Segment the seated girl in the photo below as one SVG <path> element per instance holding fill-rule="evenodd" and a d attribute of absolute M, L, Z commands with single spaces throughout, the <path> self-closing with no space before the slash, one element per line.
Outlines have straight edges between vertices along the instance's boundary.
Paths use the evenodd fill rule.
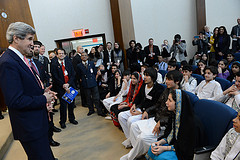
<path fill-rule="evenodd" d="M 166 105 L 168 109 L 171 113 L 168 120 L 168 124 L 163 136 L 156 142 L 151 145 L 147 154 L 146 155 L 147 160 L 179 160 L 177 159 L 186 160 L 192 160 L 194 155 L 194 148 L 195 134 L 193 129 L 191 129 L 195 127 L 194 121 L 194 117 L 191 104 L 188 95 L 183 91 L 178 89 L 174 90 L 170 90 L 170 91 Z"/>
<path fill-rule="evenodd" d="M 232 63 L 230 75 L 227 79 L 231 82 L 235 81 L 236 72 L 237 74 L 240 70 L 240 62 L 238 61 L 236 61 Z"/>
<path fill-rule="evenodd" d="M 238 112 L 237 118 L 233 119 L 233 128 L 228 131 L 218 146 L 211 154 L 210 158 L 213 160 L 239 160 L 240 158 L 240 112 Z"/>
<path fill-rule="evenodd" d="M 110 109 L 111 112 L 110 113 L 112 117 L 114 125 L 118 127 L 120 127 L 120 125 L 118 121 L 118 115 L 120 112 L 130 110 L 137 95 L 138 94 L 143 83 L 143 81 L 141 75 L 137 72 L 133 72 L 131 76 L 131 82 L 129 90 L 127 96 L 125 100 L 119 104 L 117 104 L 113 105 Z"/>
<path fill-rule="evenodd" d="M 227 62 L 228 64 L 227 60 L 223 59 L 220 61 L 219 60 L 218 67 L 218 77 L 225 79 L 227 79 L 230 74 L 230 73 L 227 68 Z"/>
<path fill-rule="evenodd" d="M 197 65 L 199 67 L 192 73 L 197 74 L 204 76 L 204 70 L 206 66 L 207 66 L 205 61 L 201 60 L 200 60 Z"/>

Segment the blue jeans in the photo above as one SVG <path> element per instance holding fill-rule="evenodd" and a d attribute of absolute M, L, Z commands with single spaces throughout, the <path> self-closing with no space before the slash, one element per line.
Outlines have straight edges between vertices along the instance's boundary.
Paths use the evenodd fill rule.
<path fill-rule="evenodd" d="M 159 155 L 154 155 L 151 150 L 151 145 L 150 147 L 147 154 L 146 155 L 146 159 L 149 160 L 178 160 L 177 155 L 176 157 L 176 152 L 174 151 L 165 151 Z M 164 144 L 163 146 L 169 146 L 168 144 Z"/>

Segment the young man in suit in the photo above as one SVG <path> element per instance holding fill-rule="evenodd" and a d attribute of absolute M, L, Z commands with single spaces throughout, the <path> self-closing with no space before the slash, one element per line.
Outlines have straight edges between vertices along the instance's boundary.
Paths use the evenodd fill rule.
<path fill-rule="evenodd" d="M 238 18 L 237 21 L 238 24 L 233 27 L 232 28 L 231 34 L 232 40 L 232 53 L 236 53 L 239 49 L 240 51 L 240 18 Z"/>
<path fill-rule="evenodd" d="M 145 47 L 144 46 L 144 51 L 146 55 L 146 63 L 150 65 L 148 66 L 151 67 L 158 61 L 157 55 L 158 56 L 160 55 L 160 51 L 158 46 L 154 45 L 153 44 L 154 41 L 151 37 L 149 40 L 149 45 Z"/>
<path fill-rule="evenodd" d="M 1 78 L 0 85 L 6 104 L 8 107 L 9 113 L 14 139 L 19 140 L 23 147 L 27 155 L 29 160 L 55 160 L 49 144 L 48 137 L 48 121 L 47 106 L 51 104 L 54 99 L 55 93 L 49 90 L 51 88 L 44 89 L 40 79 L 36 76 L 28 64 L 28 60 L 24 56 L 28 53 L 30 53 L 33 46 L 33 42 L 35 31 L 31 26 L 22 22 L 18 22 L 10 24 L 7 30 L 6 37 L 10 45 L 5 54 L 1 57 L 0 62 L 0 76 Z"/>
<path fill-rule="evenodd" d="M 97 112 L 99 116 L 105 116 L 102 111 L 102 109 L 99 104 L 100 103 L 100 99 L 99 95 L 98 88 L 96 80 L 96 76 L 97 72 L 94 64 L 92 61 L 88 61 L 88 57 L 87 53 L 83 52 L 81 55 L 81 59 L 82 61 L 81 63 L 77 65 L 77 71 L 80 78 L 80 80 L 84 89 L 85 96 L 86 94 L 87 96 L 87 104 L 89 109 L 89 113 L 87 115 L 89 116 L 93 114 L 95 112 L 94 109 L 93 102 L 97 110 Z"/>
<path fill-rule="evenodd" d="M 69 87 L 77 88 L 76 87 L 74 82 L 75 78 L 75 72 L 72 64 L 71 61 L 70 61 L 65 58 L 66 54 L 65 50 L 63 49 L 57 49 L 57 58 L 59 59 L 51 64 L 51 68 L 52 74 L 53 84 L 55 87 L 56 92 L 58 93 L 58 97 L 60 101 L 60 122 L 59 122 L 62 129 L 64 129 L 66 128 L 67 110 L 68 107 L 68 118 L 71 124 L 77 125 L 79 123 L 75 120 L 74 111 L 74 102 L 73 102 L 69 104 L 64 100 L 63 101 L 62 97 L 67 91 L 68 93 L 70 92 Z"/>

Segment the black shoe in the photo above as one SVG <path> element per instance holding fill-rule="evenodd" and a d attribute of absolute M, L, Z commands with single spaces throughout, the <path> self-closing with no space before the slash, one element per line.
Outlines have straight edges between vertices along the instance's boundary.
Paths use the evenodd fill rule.
<path fill-rule="evenodd" d="M 84 104 L 81 106 L 87 108 L 89 106 L 85 104 Z"/>
<path fill-rule="evenodd" d="M 61 129 L 56 127 L 57 126 L 53 126 L 53 132 L 61 132 Z"/>
<path fill-rule="evenodd" d="M 54 108 L 54 109 L 51 110 L 54 112 L 58 112 L 58 110 Z"/>
<path fill-rule="evenodd" d="M 76 120 L 72 120 L 69 122 L 75 125 L 79 124 L 78 123 Z"/>
<path fill-rule="evenodd" d="M 64 123 L 60 123 L 61 128 L 64 129 L 66 128 L 66 124 Z"/>
<path fill-rule="evenodd" d="M 58 160 L 58 158 L 54 158 L 54 160 Z"/>
<path fill-rule="evenodd" d="M 100 112 L 98 114 L 99 116 L 106 117 L 106 115 L 104 113 Z"/>
<path fill-rule="evenodd" d="M 91 115 L 96 112 L 94 111 L 88 111 L 90 112 L 86 115 L 89 116 Z"/>
<path fill-rule="evenodd" d="M 51 146 L 55 147 L 60 145 L 61 144 L 53 140 L 49 142 L 50 146 Z"/>
<path fill-rule="evenodd" d="M 2 115 L 0 115 L 0 119 L 4 119 L 4 116 Z"/>

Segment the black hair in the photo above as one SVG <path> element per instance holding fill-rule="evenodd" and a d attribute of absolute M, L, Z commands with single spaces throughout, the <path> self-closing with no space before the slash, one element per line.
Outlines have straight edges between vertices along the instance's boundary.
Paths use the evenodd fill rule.
<path fill-rule="evenodd" d="M 240 62 L 236 61 L 232 63 L 232 66 L 235 65 L 239 67 L 240 70 Z"/>
<path fill-rule="evenodd" d="M 180 84 L 182 80 L 183 76 L 183 75 L 180 71 L 176 70 L 172 70 L 174 71 L 169 71 L 166 76 L 167 79 L 172 80 L 176 83 L 177 82 L 179 82 L 179 84 L 178 84 L 180 88 Z"/>
<path fill-rule="evenodd" d="M 237 72 L 235 75 L 235 76 L 240 77 L 240 72 Z"/>
<path fill-rule="evenodd" d="M 153 38 L 149 38 L 149 42 L 151 40 L 153 40 Z"/>
<path fill-rule="evenodd" d="M 134 42 L 136 46 L 136 41 L 134 40 L 130 40 L 129 45 L 131 48 L 131 43 Z"/>
<path fill-rule="evenodd" d="M 227 66 L 228 64 L 227 60 L 225 59 L 223 59 L 218 62 L 223 61 L 224 65 Z"/>
<path fill-rule="evenodd" d="M 43 44 L 39 41 L 33 41 L 34 45 L 39 45 L 41 47 Z"/>
<path fill-rule="evenodd" d="M 180 41 L 181 37 L 180 34 L 176 34 L 174 37 L 174 40 L 179 39 Z"/>
<path fill-rule="evenodd" d="M 223 35 L 227 35 L 227 31 L 225 27 L 226 26 L 220 26 L 219 29 L 220 32 L 220 28 L 223 28 L 224 32 L 223 31 Z M 218 33 L 218 37 L 220 34 L 221 33 Z"/>
<path fill-rule="evenodd" d="M 169 61 L 168 64 L 168 66 L 177 67 L 177 63 L 174 61 Z"/>
<path fill-rule="evenodd" d="M 64 51 L 65 56 L 66 55 L 66 51 L 62 48 L 58 48 L 56 51 L 57 56 L 58 54 L 58 52 L 59 50 Z"/>
<path fill-rule="evenodd" d="M 131 71 L 128 69 L 123 71 L 123 76 L 131 75 Z"/>
<path fill-rule="evenodd" d="M 132 75 L 137 79 L 139 79 L 140 74 L 138 72 L 134 72 L 130 75 Z"/>
<path fill-rule="evenodd" d="M 218 35 L 215 35 L 215 30 L 218 29 L 219 29 L 219 27 L 215 27 L 213 31 L 213 37 L 216 37 Z M 219 32 L 219 31 L 218 30 L 218 32 Z"/>
<path fill-rule="evenodd" d="M 136 43 L 135 47 L 137 48 L 138 46 L 141 50 L 142 49 L 142 45 L 140 43 Z"/>
<path fill-rule="evenodd" d="M 184 65 L 182 68 L 183 71 L 186 70 L 190 72 L 192 71 L 192 66 L 190 65 Z"/>
<path fill-rule="evenodd" d="M 204 74 L 206 70 L 210 70 L 211 73 L 213 73 L 213 75 L 217 75 L 218 74 L 218 70 L 217 67 L 213 66 L 206 66 L 204 70 Z"/>
<path fill-rule="evenodd" d="M 182 60 L 180 64 L 183 66 L 187 65 L 189 63 L 185 60 L 183 60 L 183 62 Z"/>
<path fill-rule="evenodd" d="M 155 82 L 157 78 L 157 72 L 154 68 L 150 67 L 148 68 L 144 71 L 144 75 L 149 76 L 150 76 L 153 82 Z"/>
<path fill-rule="evenodd" d="M 197 64 L 202 63 L 206 65 L 207 65 L 206 61 L 202 60 L 201 60 L 196 64 L 199 65 Z"/>
<path fill-rule="evenodd" d="M 155 69 L 159 69 L 159 66 L 156 64 L 155 63 L 152 67 Z"/>
<path fill-rule="evenodd" d="M 171 88 L 169 91 L 169 94 L 172 94 L 172 97 L 175 102 L 176 102 L 176 90 Z"/>
<path fill-rule="evenodd" d="M 117 68 L 119 67 L 115 64 L 113 64 L 112 63 L 111 68 L 114 66 L 118 67 Z"/>
<path fill-rule="evenodd" d="M 112 46 L 112 43 L 111 42 L 107 42 L 107 44 L 111 44 Z"/>
<path fill-rule="evenodd" d="M 118 72 L 120 76 L 122 75 L 120 70 L 118 68 L 114 73 L 114 75 Z"/>

